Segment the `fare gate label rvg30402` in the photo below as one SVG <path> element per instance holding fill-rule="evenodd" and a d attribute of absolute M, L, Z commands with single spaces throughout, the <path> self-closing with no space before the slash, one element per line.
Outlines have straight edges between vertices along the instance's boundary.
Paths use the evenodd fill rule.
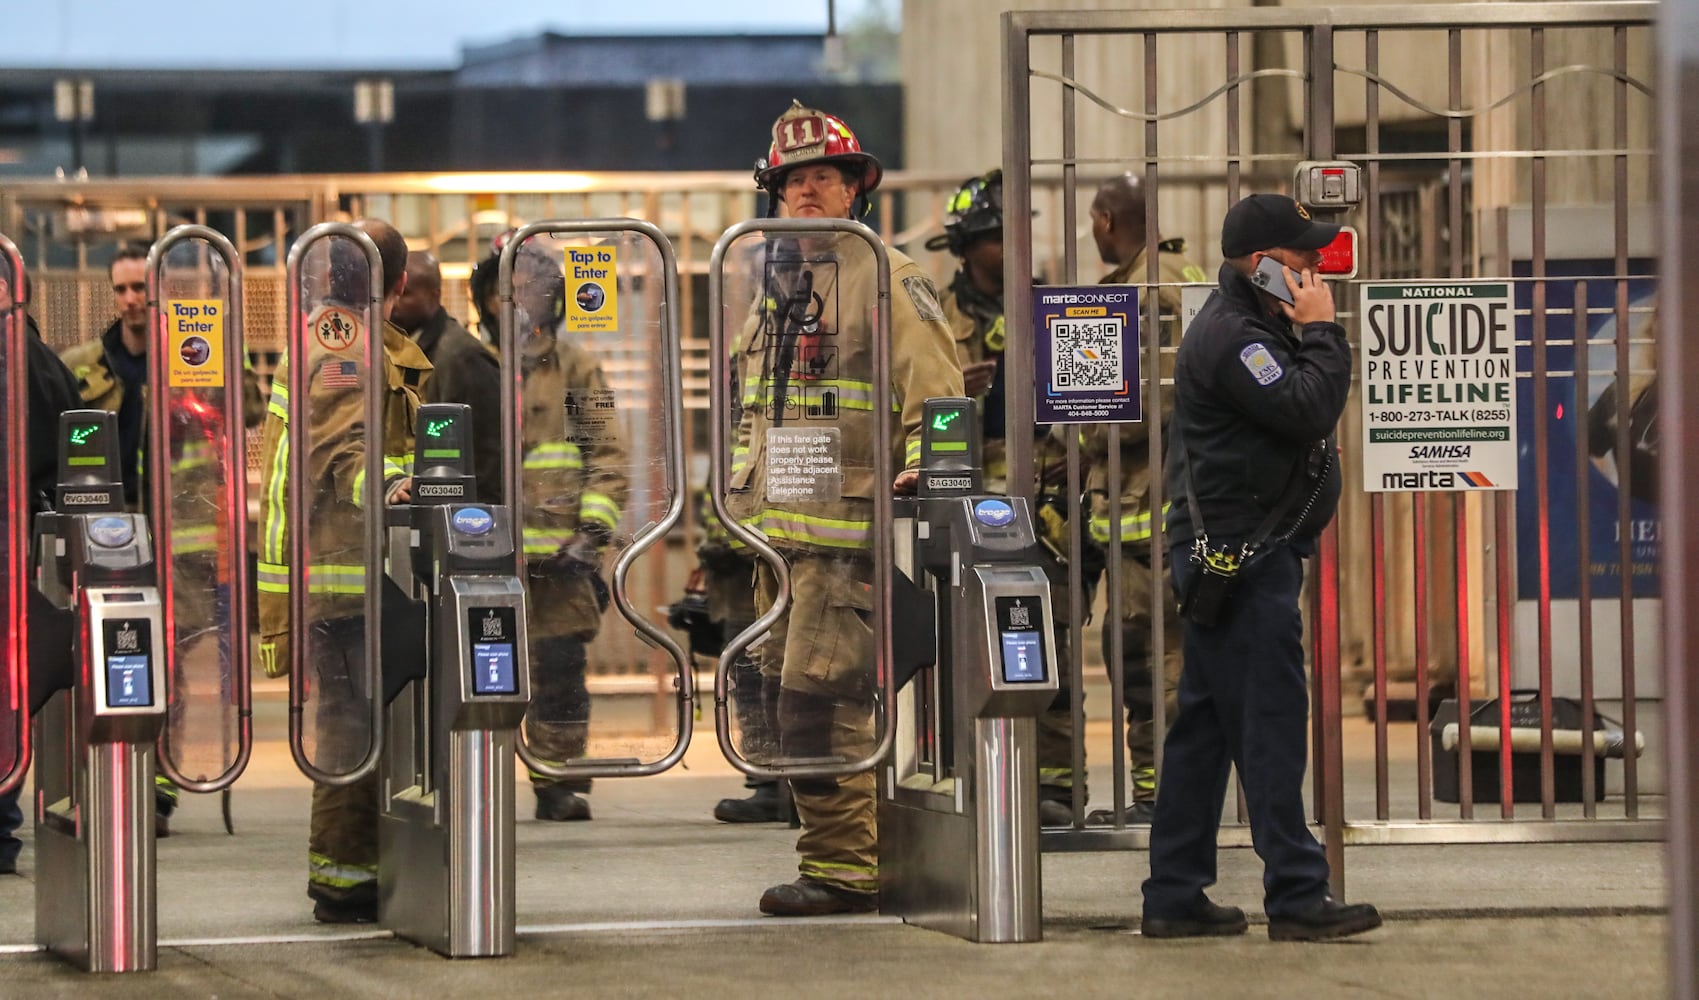
<path fill-rule="evenodd" d="M 1361 291 L 1361 362 L 1364 441 L 1363 486 L 1366 492 L 1514 490 L 1517 486 L 1515 322 L 1510 284 L 1499 282 L 1436 281 L 1363 284 Z"/>

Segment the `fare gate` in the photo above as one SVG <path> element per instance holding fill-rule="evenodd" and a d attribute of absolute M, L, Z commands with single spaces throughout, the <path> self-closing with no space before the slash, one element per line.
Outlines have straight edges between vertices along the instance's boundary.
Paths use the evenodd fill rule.
<path fill-rule="evenodd" d="M 879 238 L 856 221 L 781 218 L 743 222 L 720 237 L 711 262 L 711 498 L 719 523 L 754 556 L 756 620 L 725 644 L 716 669 L 715 706 L 720 747 L 729 761 L 748 776 L 788 780 L 805 824 L 827 807 L 876 828 L 880 911 L 977 942 L 1033 941 L 1041 938 L 1033 717 L 1056 691 L 1049 597 L 1026 502 L 984 496 L 972 399 L 898 397 L 891 328 L 892 261 Z M 894 499 L 898 452 L 918 467 L 916 499 Z M 875 873 L 846 862 L 811 872 L 846 883 Z"/>
<path fill-rule="evenodd" d="M 59 476 L 49 508 L 32 497 L 13 512 L 37 511 L 38 563 L 26 613 L 28 669 L 18 671 L 18 695 L 26 694 L 36 750 L 37 941 L 90 971 L 146 971 L 156 964 L 155 774 L 157 769 L 194 793 L 226 790 L 241 773 L 250 750 L 247 621 L 242 600 L 247 581 L 245 518 L 230 512 L 245 510 L 242 443 L 244 382 L 242 343 L 239 264 L 226 241 L 211 230 L 182 226 L 154 245 L 148 268 L 150 398 L 146 512 L 125 510 L 115 415 L 99 410 L 71 410 L 59 418 Z M 30 579 L 27 549 L 10 548 L 18 585 Z M 23 277 L 14 256 L 10 276 Z M 28 486 L 28 474 L 9 477 Z"/>
<path fill-rule="evenodd" d="M 499 253 L 499 303 L 501 382 L 500 411 L 476 413 L 466 404 L 431 403 L 410 414 L 405 373 L 386 378 L 383 351 L 406 347 L 382 315 L 381 258 L 371 238 L 355 226 L 328 223 L 305 234 L 290 256 L 291 340 L 284 383 L 274 393 L 274 412 L 287 421 L 287 439 L 273 459 L 288 475 L 269 479 L 262 566 L 271 568 L 273 594 L 288 597 L 291 744 L 298 762 L 327 798 L 370 783 L 380 804 L 375 889 L 378 920 L 399 935 L 454 958 L 512 954 L 515 928 L 514 757 L 522 758 L 540 791 L 601 777 L 653 775 L 681 760 L 692 731 L 694 678 L 676 641 L 637 611 L 626 590 L 634 565 L 676 522 L 683 504 L 675 266 L 667 240 L 646 222 L 612 219 L 534 223 L 509 234 Z M 583 649 L 610 603 L 643 639 L 668 653 L 676 669 L 677 724 L 672 745 L 653 759 L 591 757 Z M 630 341 L 653 360 L 657 389 L 648 408 L 617 398 L 584 344 L 594 336 Z M 501 427 L 502 481 L 479 483 L 474 476 L 473 431 L 481 419 Z M 394 422 L 402 414 L 417 428 L 405 455 Z M 607 549 L 616 550 L 609 587 L 600 568 Z"/>
<path fill-rule="evenodd" d="M 1229 203 L 1254 190 L 1286 189 L 1319 216 L 1354 227 L 1353 261 L 1336 282 L 1341 319 L 1364 362 L 1340 434 L 1348 491 L 1311 571 L 1309 628 L 1314 657 L 1314 803 L 1341 891 L 1343 844 L 1660 838 L 1660 780 L 1640 753 L 1658 739 L 1657 686 L 1648 683 L 1657 618 L 1655 462 L 1650 156 L 1652 4 L 1552 4 L 1122 12 L 1040 12 L 1004 14 L 1004 155 L 1011 425 L 1033 422 L 1043 381 L 1035 304 L 1030 190 L 1037 178 L 1061 178 L 1064 216 L 1078 218 L 1080 176 L 1127 167 L 1143 175 L 1146 271 L 1134 282 L 1144 424 L 1110 428 L 1109 480 L 1129 456 L 1161 469 L 1165 440 L 1159 391 L 1188 312 L 1208 293 L 1162 284 L 1158 243 L 1185 235 L 1204 270 L 1220 261 L 1213 230 L 1184 233 L 1163 179 L 1176 172 L 1224 167 L 1224 184 L 1206 195 L 1216 225 Z M 1101 827 L 1085 822 L 1086 790 L 1076 781 L 1073 826 L 1046 834 L 1047 850 L 1114 849 L 1142 845 L 1145 832 L 1121 821 L 1128 797 L 1121 704 L 1128 684 L 1149 684 L 1158 748 L 1166 719 L 1158 661 L 1178 637 L 1162 633 L 1166 548 L 1160 529 L 1128 549 L 1118 489 L 1098 500 L 1107 524 L 1107 605 L 1113 616 L 1129 573 L 1151 574 L 1146 648 L 1110 628 L 1103 647 L 1112 686 L 1113 818 Z M 1385 297 L 1421 298 L 1436 286 L 1502 319 L 1511 349 L 1480 371 L 1493 406 L 1477 406 L 1481 420 L 1452 420 L 1441 383 L 1471 381 L 1460 368 L 1413 377 L 1426 388 L 1388 389 Z M 1083 616 L 1092 581 L 1070 570 L 1073 772 L 1084 774 Z M 1064 425 L 1070 521 L 1086 519 L 1077 435 Z M 1021 436 L 1010 441 L 1010 483 L 1033 484 L 1036 448 Z M 1345 746 L 1362 705 L 1372 760 L 1347 764 Z M 1093 280 L 1067 245 L 1063 283 Z M 1450 341 L 1452 361 L 1482 359 L 1477 345 Z M 1403 195 L 1413 177 L 1439 180 L 1414 202 Z M 1479 464 L 1435 444 L 1473 441 Z M 1159 474 L 1149 484 L 1149 509 L 1161 510 L 1165 484 Z M 1243 826 L 1224 829 L 1222 843 L 1247 843 Z M 1597 117 L 1564 113 L 1582 104 L 1602 110 Z"/>

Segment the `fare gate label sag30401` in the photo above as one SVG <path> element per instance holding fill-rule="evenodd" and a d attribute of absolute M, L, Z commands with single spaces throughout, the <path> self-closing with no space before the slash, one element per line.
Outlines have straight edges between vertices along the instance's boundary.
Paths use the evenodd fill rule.
<path fill-rule="evenodd" d="M 1515 319 L 1510 286 L 1506 283 L 1445 281 L 1364 284 L 1361 291 L 1361 360 L 1364 443 L 1364 490 L 1370 492 L 1513 490 L 1517 487 Z"/>

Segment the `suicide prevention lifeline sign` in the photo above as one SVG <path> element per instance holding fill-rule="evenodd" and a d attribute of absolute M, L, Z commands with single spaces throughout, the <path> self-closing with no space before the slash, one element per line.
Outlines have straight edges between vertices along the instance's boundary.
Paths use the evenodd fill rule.
<path fill-rule="evenodd" d="M 1361 289 L 1361 360 L 1364 443 L 1364 490 L 1370 492 L 1513 490 L 1517 488 L 1515 320 L 1510 285 L 1502 282 L 1433 281 L 1364 284 Z"/>

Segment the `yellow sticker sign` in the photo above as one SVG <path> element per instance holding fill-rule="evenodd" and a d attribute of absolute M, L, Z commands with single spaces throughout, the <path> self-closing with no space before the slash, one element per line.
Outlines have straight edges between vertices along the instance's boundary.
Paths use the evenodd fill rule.
<path fill-rule="evenodd" d="M 224 304 L 222 300 L 168 300 L 164 306 L 166 342 L 171 352 L 169 363 L 169 385 L 178 388 L 222 388 L 224 384 Z"/>
<path fill-rule="evenodd" d="M 608 332 L 618 330 L 616 249 L 612 247 L 566 247 L 565 252 L 566 300 L 565 328 L 572 332 Z"/>

